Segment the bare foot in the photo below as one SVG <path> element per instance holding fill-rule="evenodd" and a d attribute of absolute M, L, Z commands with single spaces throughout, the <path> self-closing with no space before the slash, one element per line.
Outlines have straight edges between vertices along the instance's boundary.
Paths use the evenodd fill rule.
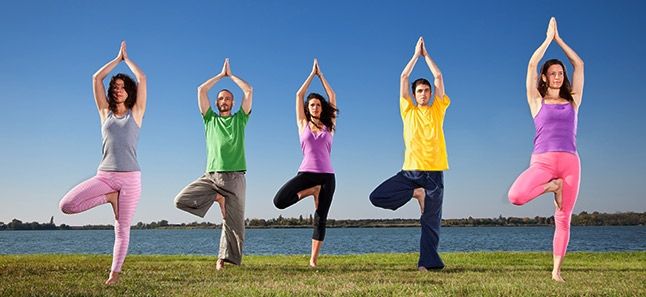
<path fill-rule="evenodd" d="M 313 196 L 315 205 L 315 209 L 318 209 L 318 202 L 319 194 L 321 189 L 321 185 L 316 185 L 316 186 L 303 190 L 297 193 L 299 200 L 303 199 L 309 196 Z"/>
<path fill-rule="evenodd" d="M 425 200 L 425 192 L 426 192 L 424 188 L 420 187 L 415 189 L 413 194 L 413 198 L 417 199 L 419 203 L 421 212 L 422 213 L 424 212 Z"/>
<path fill-rule="evenodd" d="M 311 268 L 316 268 L 317 266 L 316 260 L 314 260 L 310 259 L 309 266 Z"/>
<path fill-rule="evenodd" d="M 420 272 L 427 272 L 428 270 L 426 267 L 420 266 L 418 268 L 419 273 Z"/>
<path fill-rule="evenodd" d="M 107 285 L 114 285 L 118 283 L 119 279 L 119 272 L 110 272 L 109 278 L 106 280 L 104 284 Z"/>
<path fill-rule="evenodd" d="M 115 220 L 118 220 L 119 218 L 119 192 L 114 192 L 106 195 L 107 199 L 107 200 L 112 206 L 115 218 Z"/>
<path fill-rule="evenodd" d="M 552 280 L 556 281 L 557 282 L 565 282 L 563 278 L 561 277 L 559 272 L 552 272 Z"/>
<path fill-rule="evenodd" d="M 216 270 L 223 270 L 225 265 L 225 261 L 222 259 L 218 259 L 216 263 Z"/>
<path fill-rule="evenodd" d="M 550 181 L 547 191 L 554 192 L 554 204 L 557 209 L 561 210 L 562 204 L 562 188 L 563 180 L 561 179 L 556 179 L 551 181 Z"/>
<path fill-rule="evenodd" d="M 220 207 L 223 220 L 226 218 L 226 212 L 225 201 L 225 197 L 221 195 L 218 193 L 216 196 L 215 200 L 219 205 Z"/>

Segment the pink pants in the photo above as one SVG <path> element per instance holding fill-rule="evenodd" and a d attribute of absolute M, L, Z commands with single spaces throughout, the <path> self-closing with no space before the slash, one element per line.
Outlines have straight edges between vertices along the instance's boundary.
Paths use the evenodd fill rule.
<path fill-rule="evenodd" d="M 570 235 L 570 227 L 571 215 L 578 195 L 580 180 L 580 162 L 577 154 L 565 152 L 546 152 L 548 153 L 533 154 L 530 163 L 530 167 L 521 174 L 516 180 L 511 187 L 508 194 L 509 200 L 513 205 L 522 205 L 530 201 L 539 196 L 544 192 L 546 183 L 552 180 L 560 178 L 563 179 L 562 199 L 562 205 L 561 210 L 556 209 L 554 217 L 555 223 L 555 231 L 553 241 L 553 254 L 556 256 L 565 256 Z"/>
<path fill-rule="evenodd" d="M 116 272 L 120 272 L 128 250 L 131 221 L 140 198 L 141 188 L 141 174 L 139 171 L 127 172 L 116 172 L 98 171 L 97 175 L 81 183 L 68 192 L 60 202 L 60 209 L 67 214 L 73 214 L 82 212 L 107 202 L 106 194 L 114 192 L 118 192 L 118 220 L 115 220 L 114 231 L 115 229 L 115 238 L 111 271 Z"/>

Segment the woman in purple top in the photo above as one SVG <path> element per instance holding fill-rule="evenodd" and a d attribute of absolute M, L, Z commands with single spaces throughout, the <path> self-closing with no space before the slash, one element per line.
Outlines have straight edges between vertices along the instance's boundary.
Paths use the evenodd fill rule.
<path fill-rule="evenodd" d="M 336 95 L 320 70 L 317 60 L 315 58 L 311 73 L 296 94 L 296 117 L 300 141 L 303 154 L 303 160 L 295 177 L 290 180 L 279 190 L 274 199 L 275 206 L 280 209 L 284 209 L 309 196 L 314 196 L 315 214 L 313 224 L 314 229 L 312 239 L 311 259 L 309 263 L 310 267 L 316 267 L 319 253 L 324 240 L 327 217 L 335 189 L 335 176 L 330 159 L 331 147 L 334 134 L 337 110 L 336 105 Z M 329 98 L 328 103 L 322 95 L 315 93 L 310 93 L 307 97 L 307 103 L 304 107 L 304 96 L 314 77 L 318 76 Z"/>
<path fill-rule="evenodd" d="M 551 18 L 548 28 L 546 39 L 531 57 L 528 67 L 526 83 L 528 101 L 536 129 L 533 152 L 530 163 L 530 167 L 519 176 L 509 190 L 509 201 L 516 205 L 522 205 L 547 192 L 554 192 L 555 216 L 554 214 L 555 230 L 553 241 L 553 261 L 552 280 L 563 282 L 560 272 L 569 240 L 571 215 L 578 195 L 580 178 L 580 163 L 576 147 L 577 114 L 581 104 L 584 80 L 584 62 L 559 36 L 555 19 Z M 565 67 L 561 61 L 554 59 L 546 61 L 538 77 L 537 66 L 549 45 L 553 40 L 563 49 L 574 68 L 571 85 L 565 71 Z"/>

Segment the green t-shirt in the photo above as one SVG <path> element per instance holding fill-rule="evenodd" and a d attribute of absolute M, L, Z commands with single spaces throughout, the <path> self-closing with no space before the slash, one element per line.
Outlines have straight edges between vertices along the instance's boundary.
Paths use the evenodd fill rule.
<path fill-rule="evenodd" d="M 244 136 L 245 129 L 249 116 L 241 109 L 231 116 L 222 117 L 214 112 L 210 107 L 203 117 L 205 128 L 207 155 L 207 165 L 206 172 L 246 171 Z"/>

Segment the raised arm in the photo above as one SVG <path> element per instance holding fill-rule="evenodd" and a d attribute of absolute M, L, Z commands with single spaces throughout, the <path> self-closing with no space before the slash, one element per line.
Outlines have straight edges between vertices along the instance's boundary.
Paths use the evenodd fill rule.
<path fill-rule="evenodd" d="M 226 66 L 225 64 L 226 70 L 226 76 L 229 76 L 236 85 L 243 91 L 244 97 L 241 106 L 243 110 L 247 115 L 251 112 L 253 95 L 253 89 L 250 84 L 249 84 L 240 78 L 232 74 L 230 67 L 230 64 L 227 59 Z"/>
<path fill-rule="evenodd" d="M 198 106 L 201 113 L 203 117 L 210 107 L 210 101 L 208 97 L 208 91 L 221 79 L 226 76 L 226 72 L 228 65 L 228 60 L 226 58 L 221 72 L 215 76 L 206 81 L 198 87 Z"/>
<path fill-rule="evenodd" d="M 306 116 L 304 110 L 304 100 L 305 94 L 309 88 L 312 81 L 317 72 L 317 68 L 318 68 L 316 59 L 314 63 L 311 71 L 307 78 L 303 84 L 298 90 L 296 94 L 296 119 L 299 130 L 299 132 L 304 128 L 307 123 Z"/>
<path fill-rule="evenodd" d="M 427 65 L 432 73 L 434 77 L 435 92 L 435 96 L 442 98 L 445 94 L 445 90 L 442 73 L 439 68 L 426 49 L 425 44 L 422 38 L 420 37 L 422 40 L 422 56 L 424 56 Z"/>
<path fill-rule="evenodd" d="M 558 45 L 562 48 L 571 64 L 573 65 L 572 88 L 572 95 L 577 109 L 580 105 L 582 100 L 583 89 L 584 83 L 584 64 L 583 60 L 579 57 L 575 51 L 567 45 L 559 35 L 556 21 L 554 21 L 554 39 Z"/>
<path fill-rule="evenodd" d="M 103 82 L 105 78 L 120 62 L 123 58 L 123 53 L 121 48 L 117 56 L 99 69 L 92 77 L 93 89 L 94 96 L 95 102 L 100 116 L 101 124 L 107 116 L 109 109 L 108 101 L 107 101 L 105 88 Z"/>
<path fill-rule="evenodd" d="M 147 81 L 146 76 L 143 72 L 129 57 L 127 53 L 125 40 L 121 42 L 121 50 L 124 61 L 129 68 L 134 74 L 138 84 L 137 89 L 137 100 L 135 104 L 132 109 L 133 115 L 137 124 L 141 127 L 144 115 L 146 109 L 147 91 Z"/>
<path fill-rule="evenodd" d="M 413 56 L 402 72 L 400 79 L 400 97 L 405 98 L 410 101 L 414 104 L 414 100 L 411 98 L 409 90 L 410 84 L 409 78 L 416 63 L 418 59 L 422 54 L 422 48 L 423 40 L 420 36 L 416 45 L 414 54 Z"/>
<path fill-rule="evenodd" d="M 547 48 L 554 38 L 555 28 L 555 19 L 551 17 L 546 34 L 546 38 L 540 46 L 535 51 L 531 57 L 528 64 L 526 80 L 526 95 L 532 116 L 535 116 L 540 108 L 541 100 L 541 96 L 538 90 L 538 64 L 546 52 Z"/>
<path fill-rule="evenodd" d="M 316 75 L 319 77 L 329 99 L 330 104 L 335 108 L 337 107 L 336 102 L 336 95 L 334 91 L 325 77 L 320 69 L 317 59 L 314 60 L 315 65 Z M 335 120 L 334 118 L 333 121 Z"/>

